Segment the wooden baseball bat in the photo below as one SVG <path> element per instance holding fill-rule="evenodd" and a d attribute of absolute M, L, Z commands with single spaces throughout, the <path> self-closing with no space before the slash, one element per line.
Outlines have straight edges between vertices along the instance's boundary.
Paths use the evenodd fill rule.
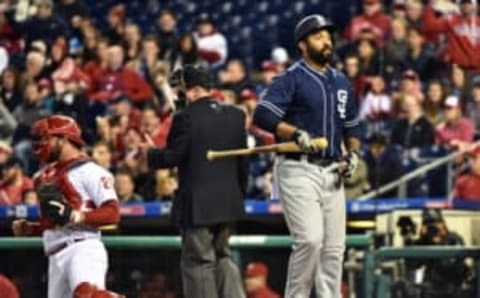
<path fill-rule="evenodd" d="M 300 152 L 301 150 L 295 142 L 284 142 L 286 143 L 281 143 L 270 145 L 254 147 L 255 148 L 246 148 L 229 150 L 215 151 L 210 149 L 207 153 L 207 159 L 210 161 L 217 159 L 235 156 L 250 155 L 261 153 L 266 153 L 275 152 L 279 153 L 296 152 Z M 327 139 L 323 137 L 312 139 L 318 149 L 324 149 L 327 147 L 328 143 Z"/>

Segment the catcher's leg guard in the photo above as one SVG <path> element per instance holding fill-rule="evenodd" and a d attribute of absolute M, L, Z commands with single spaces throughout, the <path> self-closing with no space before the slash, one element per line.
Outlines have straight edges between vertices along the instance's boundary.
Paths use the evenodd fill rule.
<path fill-rule="evenodd" d="M 105 290 L 101 290 L 99 289 L 95 286 L 89 283 L 85 282 L 83 282 L 77 286 L 73 294 L 73 298 L 125 298 L 125 296 L 112 292 Z"/>

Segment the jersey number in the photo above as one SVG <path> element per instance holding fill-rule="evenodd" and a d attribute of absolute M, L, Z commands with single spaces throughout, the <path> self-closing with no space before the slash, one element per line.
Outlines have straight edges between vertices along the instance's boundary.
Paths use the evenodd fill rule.
<path fill-rule="evenodd" d="M 346 90 L 338 90 L 337 95 L 338 102 L 337 106 L 337 110 L 341 119 L 345 119 L 346 117 L 346 107 L 348 94 Z"/>
<path fill-rule="evenodd" d="M 113 186 L 113 182 L 111 178 L 107 177 L 101 177 L 101 183 L 103 188 L 106 189 L 111 189 Z"/>

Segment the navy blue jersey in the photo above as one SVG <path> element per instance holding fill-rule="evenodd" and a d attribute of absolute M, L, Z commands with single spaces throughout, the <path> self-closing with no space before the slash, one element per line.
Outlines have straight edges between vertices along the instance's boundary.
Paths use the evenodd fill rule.
<path fill-rule="evenodd" d="M 344 74 L 330 67 L 324 72 L 320 72 L 313 69 L 302 60 L 294 64 L 285 72 L 274 79 L 270 87 L 263 92 L 260 98 L 260 102 L 255 111 L 253 120 L 256 125 L 262 128 L 274 133 L 279 122 L 284 121 L 306 131 L 313 137 L 325 137 L 328 141 L 328 147 L 322 153 L 323 157 L 332 158 L 341 157 L 341 143 L 343 138 L 352 136 L 358 138 L 359 130 L 359 121 L 352 88 L 350 83 Z M 277 141 L 285 141 L 278 138 Z"/>

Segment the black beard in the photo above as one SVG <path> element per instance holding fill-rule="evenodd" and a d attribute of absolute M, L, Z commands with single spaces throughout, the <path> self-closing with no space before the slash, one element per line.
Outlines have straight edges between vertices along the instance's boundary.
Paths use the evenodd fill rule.
<path fill-rule="evenodd" d="M 307 47 L 307 52 L 311 60 L 320 65 L 326 65 L 330 60 L 332 56 L 332 53 L 330 48 L 325 48 L 319 51 L 317 51 L 311 48 L 312 47 Z M 330 52 L 327 52 L 327 49 L 330 49 Z"/>
<path fill-rule="evenodd" d="M 57 141 L 56 143 L 51 150 L 50 154 L 48 158 L 48 163 L 53 163 L 51 162 L 57 161 L 60 156 L 61 150 L 61 148 Z"/>
<path fill-rule="evenodd" d="M 48 163 L 53 163 L 51 162 L 57 161 L 60 155 L 60 151 L 59 150 L 55 150 L 51 152 L 48 158 Z"/>

